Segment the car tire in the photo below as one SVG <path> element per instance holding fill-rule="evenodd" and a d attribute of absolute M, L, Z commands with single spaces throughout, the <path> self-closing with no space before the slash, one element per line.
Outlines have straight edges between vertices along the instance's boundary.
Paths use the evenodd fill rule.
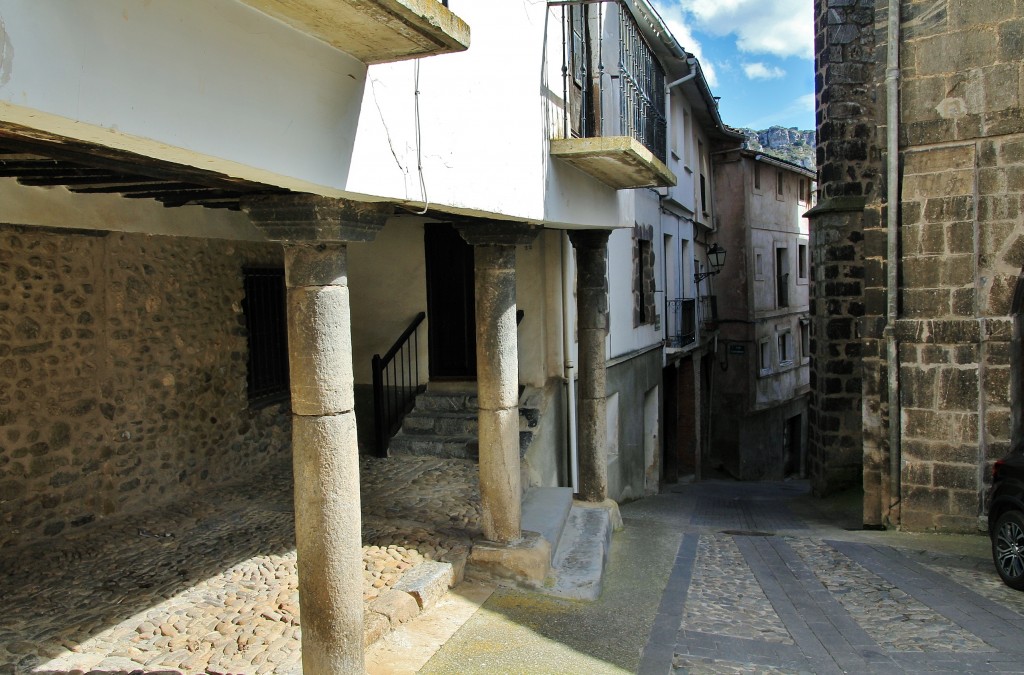
<path fill-rule="evenodd" d="M 996 569 L 1003 581 L 1009 586 L 1018 590 L 1024 590 L 1024 512 L 1016 510 L 1011 510 L 999 515 L 992 537 L 992 554 Z"/>

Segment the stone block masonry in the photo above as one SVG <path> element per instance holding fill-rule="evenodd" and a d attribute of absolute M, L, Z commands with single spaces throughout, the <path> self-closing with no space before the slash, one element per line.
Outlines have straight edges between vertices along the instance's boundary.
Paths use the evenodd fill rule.
<path fill-rule="evenodd" d="M 77 527 L 132 508 L 173 500 L 199 487 L 237 480 L 290 450 L 288 403 L 250 409 L 246 385 L 247 344 L 243 311 L 243 266 L 281 266 L 279 245 L 101 232 L 69 232 L 0 224 L 0 546 L 14 545 L 39 537 L 71 533 Z"/>
<path fill-rule="evenodd" d="M 899 159 L 885 156 L 885 103 L 887 2 L 816 1 L 820 180 L 824 205 L 811 227 L 817 240 L 815 277 L 816 339 L 812 402 L 812 468 L 817 484 L 833 481 L 842 468 L 829 463 L 849 435 L 851 418 L 837 420 L 844 395 L 858 408 L 862 425 L 853 438 L 862 455 L 865 523 L 889 523 L 913 530 L 975 531 L 982 522 L 984 494 L 992 462 L 1021 437 L 1024 399 L 1019 323 L 1024 295 L 1024 66 L 1021 62 L 1024 9 L 1018 2 L 969 3 L 956 0 L 908 0 L 900 3 Z M 899 345 L 900 494 L 889 494 L 891 458 L 889 444 L 890 408 L 886 354 L 888 328 Z M 899 161 L 899 258 L 889 259 L 886 202 L 885 163 Z M 887 327 L 887 267 L 898 264 L 898 321 Z M 848 236 L 861 237 L 846 267 L 832 264 L 837 242 Z M 846 349 L 851 366 L 843 375 L 859 377 L 859 388 L 837 376 Z M 861 297 L 848 298 L 859 275 Z M 854 317 L 847 331 L 841 321 Z"/>

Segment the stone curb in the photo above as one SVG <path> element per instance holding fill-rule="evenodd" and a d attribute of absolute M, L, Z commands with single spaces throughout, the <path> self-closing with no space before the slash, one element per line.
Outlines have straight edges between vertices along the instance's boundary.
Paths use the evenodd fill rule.
<path fill-rule="evenodd" d="M 436 604 L 454 584 L 454 574 L 453 567 L 450 563 L 427 561 L 405 573 L 394 587 L 395 591 L 403 591 L 414 598 L 421 612 L 428 609 Z"/>

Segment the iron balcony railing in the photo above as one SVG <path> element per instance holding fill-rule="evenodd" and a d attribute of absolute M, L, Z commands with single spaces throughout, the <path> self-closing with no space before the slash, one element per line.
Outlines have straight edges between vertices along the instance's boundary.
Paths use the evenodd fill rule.
<path fill-rule="evenodd" d="M 416 396 L 424 390 L 419 380 L 418 335 L 417 329 L 425 318 L 426 314 L 420 311 L 384 356 L 374 355 L 372 361 L 372 373 L 374 404 L 375 449 L 378 456 L 385 457 L 391 438 L 398 430 L 405 416 L 414 407 Z"/>
<path fill-rule="evenodd" d="M 604 2 L 589 0 L 551 0 L 549 4 L 561 5 L 563 33 L 563 137 L 632 136 L 664 163 L 667 158 L 665 73 L 625 4 L 614 2 L 618 13 L 617 36 L 614 30 L 614 23 L 606 25 Z M 605 64 L 606 32 L 608 41 L 617 41 L 617 74 L 607 72 Z M 618 125 L 606 119 L 606 109 L 615 110 L 613 97 L 618 94 Z M 613 84 L 614 79 L 618 81 L 617 89 Z"/>
<path fill-rule="evenodd" d="M 692 298 L 678 298 L 669 300 L 666 313 L 669 318 L 667 341 L 667 346 L 671 348 L 682 348 L 694 343 L 696 339 L 696 300 Z"/>

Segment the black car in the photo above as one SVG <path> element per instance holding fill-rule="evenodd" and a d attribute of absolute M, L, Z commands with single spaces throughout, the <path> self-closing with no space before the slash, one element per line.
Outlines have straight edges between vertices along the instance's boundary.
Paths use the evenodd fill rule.
<path fill-rule="evenodd" d="M 992 548 L 993 561 L 1000 576 L 1007 585 L 1018 590 L 1024 590 L 1024 444 L 1017 446 L 1012 453 L 994 464 L 992 485 L 988 494 L 988 525 Z"/>

